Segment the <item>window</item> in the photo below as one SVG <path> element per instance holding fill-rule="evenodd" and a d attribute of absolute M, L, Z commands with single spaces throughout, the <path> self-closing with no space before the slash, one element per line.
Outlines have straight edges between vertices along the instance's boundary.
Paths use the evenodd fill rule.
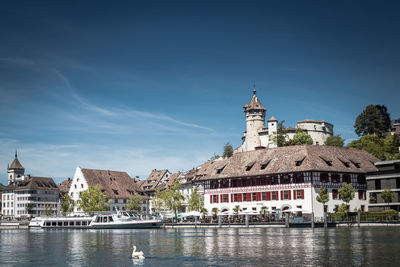
<path fill-rule="evenodd" d="M 210 195 L 210 203 L 218 203 L 218 195 Z"/>
<path fill-rule="evenodd" d="M 114 199 L 114 203 L 118 203 L 118 199 Z"/>
<path fill-rule="evenodd" d="M 285 200 L 290 200 L 291 198 L 291 191 L 289 190 L 283 190 L 285 191 L 281 191 L 282 198 L 281 196 L 281 198 Z"/>
<path fill-rule="evenodd" d="M 296 183 L 304 183 L 304 175 L 301 173 L 297 173 L 293 175 L 293 182 Z"/>
<path fill-rule="evenodd" d="M 397 178 L 396 181 L 396 188 L 400 188 L 400 178 Z M 399 200 L 400 202 L 400 199 Z"/>
<path fill-rule="evenodd" d="M 346 168 L 349 168 L 350 166 L 349 162 L 346 161 L 342 159 L 338 158 Z"/>
<path fill-rule="evenodd" d="M 285 173 L 282 177 L 281 175 L 281 184 L 289 184 L 290 182 L 290 176 L 286 174 Z"/>
<path fill-rule="evenodd" d="M 272 191 L 271 194 L 271 199 L 274 200 L 279 200 L 278 197 L 278 192 L 276 191 Z"/>
<path fill-rule="evenodd" d="M 358 196 L 359 200 L 365 200 L 366 198 L 366 192 L 362 190 L 359 190 L 358 192 Z"/>
<path fill-rule="evenodd" d="M 267 192 L 262 192 L 261 195 L 261 200 L 266 201 L 267 199 Z"/>
<path fill-rule="evenodd" d="M 329 174 L 327 173 L 321 173 L 320 176 L 320 181 L 321 183 L 325 183 L 329 182 Z"/>
<path fill-rule="evenodd" d="M 224 203 L 228 203 L 229 201 L 229 195 L 227 194 L 222 194 L 221 197 L 221 202 Z"/>
<path fill-rule="evenodd" d="M 224 169 L 226 165 L 225 165 L 221 167 L 216 170 L 217 175 L 218 174 L 221 174 Z"/>
<path fill-rule="evenodd" d="M 261 163 L 261 168 L 260 169 L 264 170 L 268 165 L 270 161 L 271 160 L 266 160 L 268 161 L 263 161 L 265 162 Z"/>
<path fill-rule="evenodd" d="M 360 168 L 360 163 L 350 160 L 352 163 L 356 168 Z"/>
<path fill-rule="evenodd" d="M 257 193 L 253 192 L 252 195 L 252 201 L 257 201 Z"/>
<path fill-rule="evenodd" d="M 345 182 L 349 184 L 351 183 L 351 178 L 349 174 L 345 174 L 342 176 L 343 182 Z"/>
<path fill-rule="evenodd" d="M 332 166 L 332 161 L 328 159 L 325 157 L 320 156 L 320 157 L 327 165 L 328 166 Z"/>
<path fill-rule="evenodd" d="M 366 184 L 366 179 L 365 175 L 361 174 L 360 173 L 357 177 L 357 182 L 360 184 Z"/>
<path fill-rule="evenodd" d="M 247 163 L 246 170 L 246 171 L 250 171 L 253 166 L 254 166 L 255 162 L 254 160 L 253 162 L 252 162 L 248 164 Z"/>
<path fill-rule="evenodd" d="M 74 183 L 74 188 L 77 189 L 77 185 L 75 184 Z"/>
<path fill-rule="evenodd" d="M 84 186 L 85 185 L 81 184 L 81 188 L 84 188 Z"/>
<path fill-rule="evenodd" d="M 331 175 L 332 184 L 333 183 L 340 183 L 340 175 L 337 173 L 335 173 Z"/>
<path fill-rule="evenodd" d="M 332 199 L 338 199 L 338 190 L 337 189 L 333 189 L 332 192 Z"/>
<path fill-rule="evenodd" d="M 293 190 L 294 199 L 304 199 L 304 190 L 302 189 L 300 190 Z"/>

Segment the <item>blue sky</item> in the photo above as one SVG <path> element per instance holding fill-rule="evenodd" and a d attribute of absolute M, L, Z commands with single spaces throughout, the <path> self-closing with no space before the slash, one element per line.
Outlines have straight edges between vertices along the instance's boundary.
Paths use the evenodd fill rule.
<path fill-rule="evenodd" d="M 257 94 L 267 110 L 267 115 L 286 121 L 286 126 L 294 126 L 296 122 L 305 119 L 325 120 L 334 124 L 334 131 L 348 141 L 355 138 L 353 126 L 355 118 L 369 104 L 385 104 L 393 118 L 400 118 L 400 66 L 399 1 L 140 1 L 84 1 L 9 1 L 0 6 L 0 167 L 0 183 L 6 183 L 6 166 L 12 161 L 15 148 L 19 150 L 19 157 L 27 172 L 33 175 L 54 177 L 57 182 L 72 176 L 76 166 L 127 171 L 132 176 L 138 175 L 143 179 L 154 169 L 168 169 L 173 172 L 187 170 L 209 159 L 215 153 L 221 153 L 224 143 L 229 142 L 235 147 L 240 146 L 245 124 L 242 106 L 250 101 L 254 82 L 257 88 Z"/>

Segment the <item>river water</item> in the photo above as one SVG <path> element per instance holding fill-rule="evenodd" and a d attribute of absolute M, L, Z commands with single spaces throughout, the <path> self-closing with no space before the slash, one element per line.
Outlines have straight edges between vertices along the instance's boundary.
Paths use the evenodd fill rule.
<path fill-rule="evenodd" d="M 341 227 L 324 229 L 296 228 L 237 228 L 203 229 L 105 230 L 4 230 L 0 231 L 0 266 L 6 266 L 144 266 L 381 266 L 400 266 L 400 227 L 368 227 L 354 228 Z M 144 252 L 146 259 L 133 261 L 130 257 L 132 252 L 132 245 L 136 245 L 138 249 Z"/>

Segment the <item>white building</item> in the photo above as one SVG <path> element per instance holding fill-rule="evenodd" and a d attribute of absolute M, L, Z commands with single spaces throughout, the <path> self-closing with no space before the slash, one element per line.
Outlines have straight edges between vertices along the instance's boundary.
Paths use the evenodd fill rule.
<path fill-rule="evenodd" d="M 256 94 L 255 88 L 253 91 L 254 94 L 249 103 L 244 106 L 244 109 L 246 121 L 246 129 L 242 138 L 243 142 L 235 151 L 235 153 L 240 152 L 250 151 L 261 148 L 272 148 L 277 147 L 276 141 L 276 137 L 278 126 L 278 121 L 273 115 L 267 122 L 267 126 L 265 126 L 266 113 L 266 109 L 259 100 Z M 295 128 L 287 128 L 287 135 L 288 139 L 292 139 L 297 129 L 302 129 L 310 135 L 315 145 L 323 145 L 325 141 L 328 137 L 333 135 L 333 125 L 327 122 L 320 120 L 307 120 L 309 119 L 298 122 Z"/>
<path fill-rule="evenodd" d="M 87 169 L 77 167 L 69 190 L 69 194 L 76 204 L 74 208 L 74 212 L 77 213 L 83 212 L 80 206 L 80 192 L 87 190 L 91 186 L 100 185 L 105 193 L 110 202 L 110 211 L 117 209 L 121 210 L 125 209 L 129 199 L 134 194 L 138 194 L 139 187 L 131 177 L 125 172 L 105 170 Z M 145 195 L 140 195 L 143 199 L 142 206 L 142 212 L 147 213 L 149 212 L 149 198 Z"/>
<path fill-rule="evenodd" d="M 14 160 L 8 168 L 8 186 L 4 187 L 2 191 L 2 203 L 1 212 L 4 217 L 18 218 L 21 217 L 34 217 L 40 215 L 56 215 L 59 209 L 60 203 L 59 190 L 52 178 L 38 177 L 34 177 L 29 175 L 25 176 L 24 174 L 25 170 L 19 161 L 16 152 Z"/>
<path fill-rule="evenodd" d="M 377 170 L 374 164 L 378 159 L 364 151 L 355 150 L 337 147 L 309 145 L 299 145 L 257 150 L 233 154 L 231 158 L 207 162 L 200 166 L 196 174 L 198 178 L 196 182 L 203 184 L 205 208 L 209 211 L 216 207 L 220 212 L 226 211 L 233 212 L 234 207 L 238 206 L 245 211 L 260 212 L 263 206 L 267 207 L 269 212 L 276 210 L 301 210 L 306 213 L 314 212 L 317 217 L 323 217 L 323 205 L 315 200 L 321 186 L 327 188 L 329 193 L 329 201 L 327 205 L 327 212 L 333 212 L 344 202 L 340 200 L 337 192 L 344 182 L 351 183 L 355 189 L 355 198 L 349 203 L 351 211 L 358 210 L 367 210 L 368 204 L 366 198 L 367 187 L 365 173 Z"/>

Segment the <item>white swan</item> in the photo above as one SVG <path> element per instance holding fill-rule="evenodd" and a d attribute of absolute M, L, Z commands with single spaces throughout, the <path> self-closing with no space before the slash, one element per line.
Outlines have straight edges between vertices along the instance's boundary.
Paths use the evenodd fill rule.
<path fill-rule="evenodd" d="M 141 251 L 136 252 L 136 246 L 133 246 L 132 258 L 135 259 L 142 259 L 146 258 L 144 257 L 144 253 Z"/>

